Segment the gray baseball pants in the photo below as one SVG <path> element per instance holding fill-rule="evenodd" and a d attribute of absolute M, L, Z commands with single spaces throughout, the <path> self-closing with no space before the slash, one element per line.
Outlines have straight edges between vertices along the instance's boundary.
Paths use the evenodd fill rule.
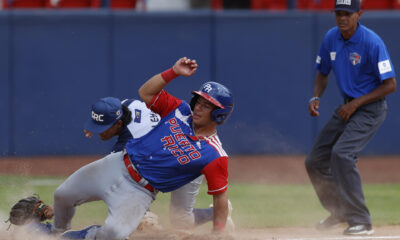
<path fill-rule="evenodd" d="M 71 221 L 75 213 L 75 207 L 84 203 L 98 200 L 102 200 L 108 205 L 108 215 L 103 226 L 94 230 L 86 239 L 109 240 L 114 240 L 127 239 L 132 232 L 136 229 L 145 213 L 156 196 L 156 193 L 152 193 L 133 180 L 129 174 L 123 161 L 124 152 L 117 152 L 108 155 L 101 159 L 84 166 L 68 177 L 66 181 L 58 187 L 54 195 L 54 223 L 53 227 L 56 232 L 62 232 L 71 228 Z"/>
<path fill-rule="evenodd" d="M 195 218 L 193 210 L 200 187 L 205 175 L 200 175 L 199 177 L 187 184 L 183 186 L 178 189 L 171 192 L 170 213 L 170 219 L 171 223 L 175 228 L 182 229 L 194 227 L 195 223 Z"/>
<path fill-rule="evenodd" d="M 371 224 L 371 218 L 365 202 L 360 175 L 356 165 L 359 152 L 364 148 L 380 127 L 386 117 L 387 107 L 385 100 L 380 100 L 361 107 L 352 115 L 348 122 L 344 122 L 338 115 L 336 109 L 332 117 L 321 131 L 314 144 L 311 151 L 307 157 L 305 163 L 308 174 L 321 203 L 330 213 L 348 222 L 349 226 L 361 224 Z"/>
<path fill-rule="evenodd" d="M 96 239 L 123 239 L 136 229 L 146 211 L 157 194 L 150 192 L 131 179 L 123 162 L 123 152 L 117 152 L 108 155 L 101 159 L 91 163 L 83 167 L 68 177 L 66 181 L 57 188 L 54 197 L 55 218 L 54 219 L 54 230 L 58 232 L 63 232 L 71 228 L 71 221 L 75 213 L 75 207 L 84 203 L 99 200 L 103 200 L 107 205 L 109 210 L 109 214 L 103 227 L 96 229 Z M 177 228 L 185 228 L 194 226 L 194 218 L 193 209 L 204 175 L 202 175 L 191 182 L 174 191 L 171 192 L 170 215 L 172 224 Z"/>

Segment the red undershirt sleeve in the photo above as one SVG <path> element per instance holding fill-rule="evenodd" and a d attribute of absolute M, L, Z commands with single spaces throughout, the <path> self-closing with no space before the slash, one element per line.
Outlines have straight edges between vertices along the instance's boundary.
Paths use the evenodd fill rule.
<path fill-rule="evenodd" d="M 165 90 L 161 90 L 158 94 L 154 96 L 150 104 L 147 104 L 147 107 L 154 112 L 159 114 L 162 118 L 166 116 L 172 111 L 178 107 L 181 103 L 183 101 L 173 96 L 166 91 Z"/>

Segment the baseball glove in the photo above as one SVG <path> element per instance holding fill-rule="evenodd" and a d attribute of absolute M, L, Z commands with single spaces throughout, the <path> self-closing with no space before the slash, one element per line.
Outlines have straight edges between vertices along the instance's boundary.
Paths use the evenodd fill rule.
<path fill-rule="evenodd" d="M 18 201 L 11 209 L 9 219 L 10 223 L 16 225 L 23 225 L 31 221 L 35 221 L 40 222 L 48 219 L 45 213 L 49 207 L 41 200 L 36 196 L 29 196 Z"/>

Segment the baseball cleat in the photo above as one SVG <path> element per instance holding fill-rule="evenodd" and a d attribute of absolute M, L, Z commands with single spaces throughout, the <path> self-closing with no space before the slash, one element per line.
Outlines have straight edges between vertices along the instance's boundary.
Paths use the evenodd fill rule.
<path fill-rule="evenodd" d="M 88 234 L 90 232 L 100 227 L 99 225 L 92 225 L 82 230 L 76 231 L 69 231 L 61 235 L 61 239 L 65 239 L 70 240 L 79 239 L 84 240 Z"/>
<path fill-rule="evenodd" d="M 371 235 L 375 232 L 370 224 L 360 224 L 358 225 L 349 226 L 347 229 L 344 230 L 343 234 L 346 235 Z"/>
<path fill-rule="evenodd" d="M 32 223 L 28 224 L 28 227 L 32 229 L 36 232 L 43 234 L 51 234 L 52 232 L 52 224 L 48 223 L 49 222 L 44 223 L 36 222 L 30 222 Z"/>

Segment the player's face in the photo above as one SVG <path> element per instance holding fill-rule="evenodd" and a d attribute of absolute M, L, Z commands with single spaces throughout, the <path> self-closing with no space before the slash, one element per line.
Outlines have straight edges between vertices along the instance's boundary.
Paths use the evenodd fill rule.
<path fill-rule="evenodd" d="M 199 96 L 195 104 L 193 111 L 193 122 L 195 125 L 202 126 L 208 125 L 211 121 L 212 123 L 211 112 L 215 109 L 215 105 L 214 105 L 205 99 L 203 97 Z"/>
<path fill-rule="evenodd" d="M 338 10 L 340 11 L 335 11 L 336 24 L 344 37 L 351 37 L 354 32 L 356 31 L 357 27 L 358 20 L 359 20 L 362 14 L 362 12 L 354 12 L 354 13 Z"/>
<path fill-rule="evenodd" d="M 100 140 L 106 141 L 119 134 L 120 131 L 122 127 L 122 122 L 123 121 L 119 120 L 107 130 L 104 132 L 99 134 L 99 137 L 102 139 Z"/>

